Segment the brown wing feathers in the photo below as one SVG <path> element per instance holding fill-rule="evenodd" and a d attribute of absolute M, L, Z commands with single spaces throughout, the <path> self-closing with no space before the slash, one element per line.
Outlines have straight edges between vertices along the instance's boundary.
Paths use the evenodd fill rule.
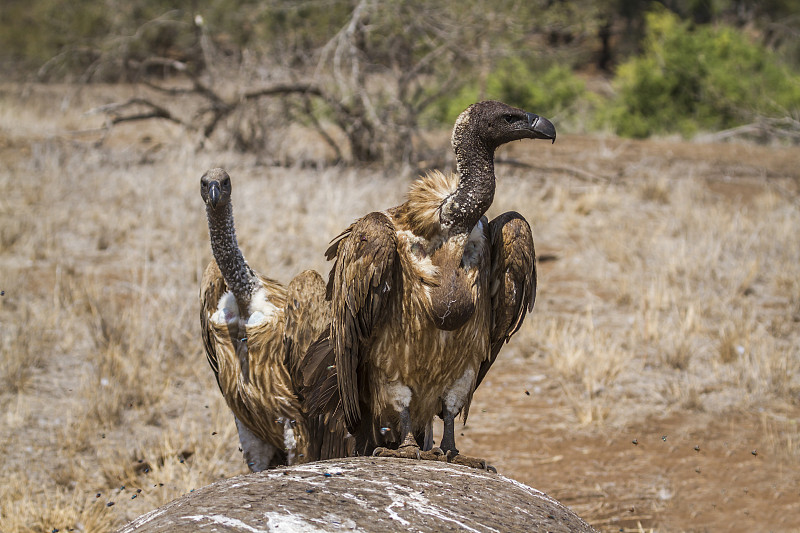
<path fill-rule="evenodd" d="M 492 303 L 492 325 L 490 342 L 491 348 L 490 357 L 481 364 L 477 378 L 476 387 L 480 384 L 496 358 L 503 344 L 518 331 L 528 311 L 533 309 L 536 291 L 536 274 L 534 242 L 529 224 L 519 213 L 511 211 L 501 215 L 491 221 L 488 229 L 491 246 L 492 260 L 491 280 L 490 280 Z"/>
<path fill-rule="evenodd" d="M 215 343 L 212 338 L 212 332 L 209 322 L 209 318 L 215 311 L 217 303 L 226 290 L 226 286 L 216 262 L 212 261 L 205 270 L 201 284 L 201 306 L 200 315 L 202 336 L 207 359 L 215 375 L 215 379 L 222 390 L 219 380 L 219 362 L 216 352 Z"/>
<path fill-rule="evenodd" d="M 326 300 L 326 294 L 325 283 L 318 272 L 311 270 L 307 270 L 295 277 L 288 285 L 285 312 L 285 329 L 284 340 L 285 356 L 284 363 L 289 369 L 296 388 L 301 384 L 302 378 L 299 374 L 302 360 L 309 347 L 327 328 L 331 320 L 330 305 Z"/>
<path fill-rule="evenodd" d="M 335 245 L 336 260 L 329 285 L 332 289 L 332 307 L 333 317 L 331 329 L 338 385 L 347 426 L 352 431 L 360 424 L 360 418 L 358 367 L 364 350 L 374 327 L 379 323 L 397 278 L 394 272 L 397 252 L 396 234 L 393 225 L 386 215 L 379 213 L 371 213 L 353 224 Z"/>
<path fill-rule="evenodd" d="M 315 416 L 327 413 L 333 416 L 341 415 L 341 407 L 339 401 L 337 378 L 337 373 L 335 369 L 335 356 L 330 341 L 330 329 L 328 328 L 322 334 L 309 348 L 303 360 L 300 370 L 301 374 L 300 391 L 304 404 L 310 416 Z"/>

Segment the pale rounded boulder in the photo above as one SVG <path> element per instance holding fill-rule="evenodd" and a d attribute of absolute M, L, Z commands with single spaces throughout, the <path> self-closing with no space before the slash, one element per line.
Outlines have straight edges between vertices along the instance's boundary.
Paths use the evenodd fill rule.
<path fill-rule="evenodd" d="M 325 461 L 271 470 L 230 478 L 194 491 L 142 516 L 120 529 L 119 533 L 148 532 L 311 532 L 348 531 L 383 532 L 406 531 L 429 532 L 461 531 L 482 532 L 546 531 L 551 532 L 593 532 L 592 528 L 572 511 L 542 492 L 498 474 L 443 462 L 360 457 Z"/>

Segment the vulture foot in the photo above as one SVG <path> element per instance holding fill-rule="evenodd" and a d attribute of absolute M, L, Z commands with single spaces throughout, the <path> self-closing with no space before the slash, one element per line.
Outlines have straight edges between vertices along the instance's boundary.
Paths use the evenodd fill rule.
<path fill-rule="evenodd" d="M 373 457 L 388 457 L 399 458 L 414 459 L 418 460 L 421 459 L 421 449 L 417 446 L 401 446 L 396 450 L 383 447 L 377 447 L 373 452 Z"/>
<path fill-rule="evenodd" d="M 435 447 L 430 450 L 424 451 L 421 452 L 421 459 L 426 460 L 439 461 L 446 462 L 447 460 L 446 455 L 439 447 Z"/>
<path fill-rule="evenodd" d="M 446 456 L 446 460 L 450 463 L 463 465 L 469 467 L 488 471 L 494 473 L 498 473 L 495 467 L 487 463 L 485 459 L 461 455 L 460 454 L 449 451 Z"/>
<path fill-rule="evenodd" d="M 420 460 L 427 460 L 447 462 L 447 456 L 440 448 L 436 447 L 430 450 L 422 451 L 418 446 L 401 446 L 396 450 L 394 450 L 383 447 L 376 448 L 373 453 L 373 457 L 387 457 L 402 458 Z"/>

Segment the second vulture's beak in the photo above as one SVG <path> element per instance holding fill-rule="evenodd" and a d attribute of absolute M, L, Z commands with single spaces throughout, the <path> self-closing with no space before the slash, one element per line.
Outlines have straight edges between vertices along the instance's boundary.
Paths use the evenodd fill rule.
<path fill-rule="evenodd" d="M 215 209 L 221 195 L 220 185 L 218 181 L 210 181 L 208 185 L 208 196 L 210 205 Z"/>
<path fill-rule="evenodd" d="M 556 131 L 554 125 L 547 119 L 532 113 L 527 113 L 528 123 L 529 128 L 534 132 L 536 138 L 547 139 L 551 139 L 554 144 L 556 137 Z"/>

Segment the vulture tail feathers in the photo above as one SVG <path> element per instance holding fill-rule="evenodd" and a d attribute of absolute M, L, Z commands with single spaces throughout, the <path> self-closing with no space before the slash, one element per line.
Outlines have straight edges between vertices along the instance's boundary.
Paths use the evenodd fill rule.
<path fill-rule="evenodd" d="M 310 345 L 298 371 L 299 387 L 299 393 L 303 397 L 304 409 L 311 417 L 324 415 L 336 411 L 340 401 L 338 389 L 335 362 L 335 356 L 330 340 L 330 330 L 328 327 L 317 340 Z"/>

